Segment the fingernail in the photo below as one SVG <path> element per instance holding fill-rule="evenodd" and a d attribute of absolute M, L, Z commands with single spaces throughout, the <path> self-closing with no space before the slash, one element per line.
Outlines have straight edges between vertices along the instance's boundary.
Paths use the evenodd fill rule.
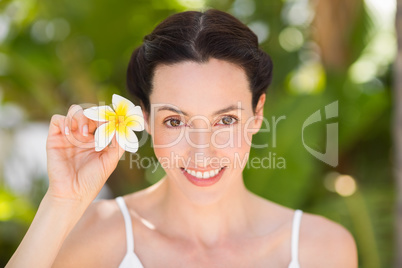
<path fill-rule="evenodd" d="M 68 126 L 65 126 L 65 135 L 69 135 L 69 130 Z"/>
<path fill-rule="evenodd" d="M 83 136 L 88 136 L 88 125 L 84 125 L 83 128 Z"/>

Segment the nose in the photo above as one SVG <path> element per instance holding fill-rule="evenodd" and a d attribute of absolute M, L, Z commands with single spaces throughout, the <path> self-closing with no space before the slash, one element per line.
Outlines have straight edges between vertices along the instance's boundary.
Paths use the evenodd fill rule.
<path fill-rule="evenodd" d="M 211 137 L 212 133 L 212 128 L 210 123 L 208 119 L 202 117 L 200 118 L 194 119 L 189 122 L 189 123 L 191 127 L 186 129 L 188 130 L 187 131 L 185 137 L 187 141 L 188 144 L 196 149 L 209 148 L 210 146 Z"/>
<path fill-rule="evenodd" d="M 186 138 L 188 146 L 186 155 L 190 158 L 193 166 L 199 168 L 207 168 L 211 166 L 211 161 L 216 160 L 217 155 L 216 148 L 213 146 L 212 139 L 213 132 L 211 124 L 208 119 L 202 118 L 201 119 L 193 120 L 190 125 L 190 127 L 186 129 Z M 216 166 L 216 162 L 212 165 Z"/>

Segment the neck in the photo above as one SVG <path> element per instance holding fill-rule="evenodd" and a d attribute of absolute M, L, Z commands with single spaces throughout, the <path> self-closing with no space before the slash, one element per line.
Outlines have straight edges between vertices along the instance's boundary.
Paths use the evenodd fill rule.
<path fill-rule="evenodd" d="M 205 247 L 211 247 L 222 243 L 230 237 L 242 234 L 245 230 L 249 229 L 251 214 L 252 200 L 252 195 L 246 188 L 243 182 L 241 174 L 238 178 L 231 177 L 230 186 L 225 189 L 223 194 L 212 201 L 201 204 L 195 202 L 188 197 L 166 176 L 161 180 L 160 189 L 162 193 L 161 204 L 164 222 L 168 222 L 168 232 L 192 241 Z"/>

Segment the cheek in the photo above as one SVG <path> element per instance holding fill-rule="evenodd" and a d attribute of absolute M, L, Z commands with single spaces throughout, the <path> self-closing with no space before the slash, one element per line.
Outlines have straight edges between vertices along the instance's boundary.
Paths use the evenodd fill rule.
<path fill-rule="evenodd" d="M 246 131 L 244 124 L 239 124 L 232 127 L 220 129 L 214 132 L 211 137 L 211 141 L 212 145 L 216 148 L 222 149 L 237 150 L 241 150 L 245 147 L 250 147 L 252 135 L 250 131 Z"/>
<path fill-rule="evenodd" d="M 164 169 L 177 168 L 185 166 L 186 161 L 184 152 L 189 148 L 185 141 L 184 133 L 183 130 L 172 130 L 164 128 L 155 129 L 155 133 L 153 137 L 153 142 L 154 152 L 159 161 Z"/>
<path fill-rule="evenodd" d="M 184 128 L 174 129 L 170 129 L 164 126 L 159 126 L 154 128 L 153 139 L 153 144 L 155 148 L 170 148 L 174 147 L 179 143 L 180 143 L 183 138 L 184 134 Z"/>
<path fill-rule="evenodd" d="M 230 145 L 226 146 L 227 147 L 222 148 L 222 154 L 227 158 L 231 160 L 229 164 L 230 168 L 238 170 L 242 170 L 246 166 L 250 150 L 250 146 L 252 134 L 245 131 L 244 124 L 235 129 L 231 132 L 221 136 L 221 140 L 226 142 L 230 141 Z"/>
<path fill-rule="evenodd" d="M 223 128 L 216 131 L 211 135 L 211 144 L 215 150 L 216 156 L 220 158 L 222 165 L 228 166 L 232 169 L 241 170 L 246 166 L 250 150 L 252 134 L 245 130 L 245 124 L 239 124 L 229 128 Z"/>

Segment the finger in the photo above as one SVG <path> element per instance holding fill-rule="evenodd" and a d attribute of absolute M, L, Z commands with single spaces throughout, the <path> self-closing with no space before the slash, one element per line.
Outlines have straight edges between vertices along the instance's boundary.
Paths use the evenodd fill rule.
<path fill-rule="evenodd" d="M 69 110 L 68 113 L 67 117 L 69 120 L 70 118 L 69 123 L 71 122 L 71 127 L 73 131 L 77 131 L 79 133 L 83 136 L 87 137 L 89 132 L 89 120 L 88 118 L 84 116 L 82 107 L 79 105 L 72 105 Z M 76 125 L 74 125 L 74 122 L 76 122 Z"/>
<path fill-rule="evenodd" d="M 89 119 L 88 122 L 88 131 L 90 135 L 94 135 L 95 130 L 102 124 L 105 122 L 92 121 L 94 120 Z"/>
<path fill-rule="evenodd" d="M 118 162 L 123 155 L 125 151 L 124 149 L 119 146 L 116 139 L 116 135 L 115 135 L 112 140 L 110 145 L 102 151 L 101 159 L 103 162 L 105 166 L 110 173 L 115 169 L 118 163 Z"/>
<path fill-rule="evenodd" d="M 117 135 L 115 135 L 109 147 L 111 151 L 110 154 L 114 155 L 119 159 L 121 158 L 125 151 L 119 144 L 117 141 Z"/>
<path fill-rule="evenodd" d="M 66 117 L 65 122 L 66 127 L 71 131 L 75 131 L 77 129 L 78 125 L 74 118 L 73 119 L 73 114 L 74 114 L 77 108 L 73 108 L 78 105 L 76 105 L 74 104 L 69 107 Z"/>
<path fill-rule="evenodd" d="M 61 134 L 65 134 L 65 118 L 67 117 L 58 114 L 54 114 L 50 120 L 49 129 L 48 135 L 54 135 Z"/>
<path fill-rule="evenodd" d="M 65 123 L 67 127 L 66 130 L 70 129 L 71 135 L 66 136 L 69 142 L 73 145 L 77 147 L 85 149 L 90 148 L 94 148 L 95 146 L 94 140 L 94 136 L 89 133 L 89 125 L 93 127 L 93 123 L 90 123 L 89 119 L 83 114 L 83 110 L 81 106 L 73 104 L 69 109 L 66 118 Z"/>

